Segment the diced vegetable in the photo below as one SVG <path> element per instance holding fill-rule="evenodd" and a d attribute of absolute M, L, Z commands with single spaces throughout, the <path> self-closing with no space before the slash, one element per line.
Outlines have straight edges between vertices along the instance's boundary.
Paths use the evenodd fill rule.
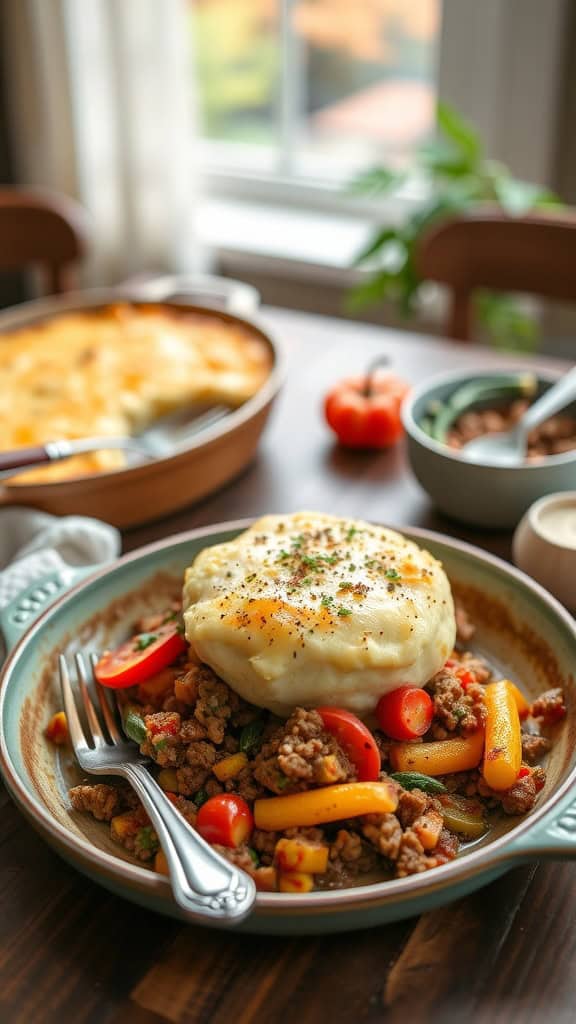
<path fill-rule="evenodd" d="M 204 802 L 198 811 L 195 828 L 207 842 L 234 848 L 248 840 L 254 825 L 252 814 L 245 800 L 235 794 L 221 794 L 210 798 Z"/>
<path fill-rule="evenodd" d="M 425 850 L 431 850 L 435 848 L 438 842 L 444 823 L 442 815 L 437 810 L 431 809 L 417 818 L 412 827 Z"/>
<path fill-rule="evenodd" d="M 136 835 L 142 826 L 142 814 L 138 811 L 131 810 L 116 816 L 111 819 L 111 833 L 114 838 L 121 840 L 129 836 Z"/>
<path fill-rule="evenodd" d="M 265 866 L 256 868 L 253 876 L 257 890 L 267 892 L 276 891 L 277 887 L 277 873 L 275 868 L 271 866 Z"/>
<path fill-rule="evenodd" d="M 138 634 L 114 650 L 105 652 L 100 658 L 95 667 L 96 678 L 102 685 L 113 688 L 124 688 L 142 683 L 173 663 L 186 649 L 187 645 L 180 626 L 176 621 L 169 621 L 162 625 L 153 633 L 142 633 Z"/>
<path fill-rule="evenodd" d="M 257 719 L 243 727 L 239 740 L 239 747 L 240 751 L 245 753 L 249 756 L 254 753 L 260 748 L 264 726 L 264 721 L 261 719 Z"/>
<path fill-rule="evenodd" d="M 359 781 L 377 781 L 381 766 L 381 758 L 379 750 L 373 735 L 365 724 L 354 714 L 344 709 L 330 706 L 316 708 L 318 713 L 322 719 L 325 729 L 334 737 L 356 767 L 357 776 Z"/>
<path fill-rule="evenodd" d="M 280 873 L 278 877 L 278 888 L 280 892 L 297 893 L 305 893 L 310 892 L 313 888 L 314 880 L 312 875 L 304 872 L 292 872 L 288 873 Z"/>
<path fill-rule="evenodd" d="M 139 745 L 143 743 L 147 735 L 145 722 L 142 716 L 136 708 L 131 705 L 127 705 L 123 713 L 123 724 L 124 730 L 127 736 Z"/>
<path fill-rule="evenodd" d="M 154 860 L 154 870 L 158 873 L 168 876 L 169 874 L 169 869 L 167 860 L 163 850 L 160 849 L 156 852 Z"/>
<path fill-rule="evenodd" d="M 248 763 L 248 759 L 246 754 L 242 752 L 238 752 L 227 757 L 216 763 L 213 767 L 213 771 L 220 782 L 224 782 L 235 777 L 241 773 Z"/>
<path fill-rule="evenodd" d="M 422 736 L 428 731 L 433 717 L 433 702 L 429 694 L 419 687 L 406 685 L 398 688 L 382 696 L 378 702 L 376 713 L 380 727 L 385 734 L 395 740 L 412 740 Z"/>
<path fill-rule="evenodd" d="M 420 772 L 427 775 L 436 776 L 465 771 L 475 768 L 481 760 L 484 743 L 483 730 L 479 730 L 467 737 L 457 737 L 439 741 L 418 743 L 401 743 L 392 745 L 390 749 L 390 762 L 395 771 L 408 772 Z"/>
<path fill-rule="evenodd" d="M 198 809 L 200 807 L 209 799 L 209 795 L 205 789 L 200 789 L 194 794 L 192 799 Z"/>
<path fill-rule="evenodd" d="M 283 838 L 278 841 L 275 848 L 275 860 L 280 872 L 304 871 L 312 874 L 323 873 L 327 870 L 329 850 L 328 846 L 297 838 L 291 839 Z"/>
<path fill-rule="evenodd" d="M 446 794 L 438 797 L 442 808 L 442 814 L 445 827 L 454 833 L 467 839 L 475 839 L 480 837 L 488 831 L 488 826 L 484 816 L 483 808 L 479 802 L 450 794 Z"/>
<path fill-rule="evenodd" d="M 359 782 L 341 784 L 289 795 L 257 800 L 254 806 L 255 826 L 266 831 L 281 831 L 288 828 L 310 826 L 371 813 L 392 813 L 397 807 L 397 795 L 395 787 L 385 782 Z"/>
<path fill-rule="evenodd" d="M 521 764 L 521 729 L 517 702 L 509 681 L 504 679 L 488 684 L 485 689 L 486 719 L 486 734 L 483 767 L 483 775 L 486 782 L 491 788 L 498 791 L 510 788 L 517 779 Z"/>
<path fill-rule="evenodd" d="M 53 715 L 45 730 L 45 735 L 48 740 L 57 745 L 63 745 L 67 743 L 69 739 L 68 726 L 66 716 L 64 711 L 59 711 Z"/>
<path fill-rule="evenodd" d="M 196 702 L 198 694 L 198 685 L 192 679 L 182 676 L 176 678 L 174 682 L 174 694 L 177 700 L 189 705 L 192 705 Z"/>
<path fill-rule="evenodd" d="M 323 756 L 316 770 L 316 779 L 321 784 L 327 785 L 337 783 L 340 773 L 336 756 L 331 754 Z"/>
<path fill-rule="evenodd" d="M 405 790 L 410 790 L 417 788 L 429 794 L 434 794 L 446 792 L 446 786 L 438 780 L 428 775 L 422 774 L 418 772 L 397 772 L 391 774 L 391 778 L 402 786 Z"/>
<path fill-rule="evenodd" d="M 165 791 L 174 793 L 178 793 L 178 779 L 176 770 L 172 768 L 163 768 L 158 775 L 158 782 L 161 788 Z"/>
<path fill-rule="evenodd" d="M 530 711 L 530 704 L 529 702 L 516 684 L 509 680 L 507 680 L 508 684 L 516 702 L 520 718 L 524 718 L 528 716 Z"/>
<path fill-rule="evenodd" d="M 154 702 L 165 696 L 172 687 L 174 680 L 175 673 L 174 669 L 166 668 L 147 679 L 139 685 L 138 692 L 138 697 L 143 703 Z"/>

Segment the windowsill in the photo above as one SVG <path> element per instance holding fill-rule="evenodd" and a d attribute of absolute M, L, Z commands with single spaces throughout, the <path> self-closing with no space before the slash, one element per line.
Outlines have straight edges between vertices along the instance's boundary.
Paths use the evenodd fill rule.
<path fill-rule="evenodd" d="M 197 222 L 201 242 L 219 258 L 233 259 L 235 264 L 297 277 L 311 273 L 327 282 L 349 285 L 359 278 L 360 272 L 352 267 L 355 257 L 366 243 L 374 227 L 374 220 L 365 216 L 358 216 L 330 211 L 316 211 L 248 200 L 212 197 L 203 201 Z"/>

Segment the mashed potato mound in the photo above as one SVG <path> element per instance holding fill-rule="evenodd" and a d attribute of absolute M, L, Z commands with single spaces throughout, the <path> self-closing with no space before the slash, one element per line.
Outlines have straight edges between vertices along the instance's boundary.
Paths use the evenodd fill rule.
<path fill-rule="evenodd" d="M 265 516 L 231 542 L 203 549 L 185 575 L 184 600 L 186 636 L 199 657 L 248 702 L 287 716 L 296 705 L 313 707 L 328 704 L 342 706 L 364 716 L 370 714 L 383 694 L 403 684 L 422 686 L 440 669 L 453 649 L 456 629 L 450 585 L 441 565 L 431 554 L 392 530 L 364 522 L 317 513 Z"/>

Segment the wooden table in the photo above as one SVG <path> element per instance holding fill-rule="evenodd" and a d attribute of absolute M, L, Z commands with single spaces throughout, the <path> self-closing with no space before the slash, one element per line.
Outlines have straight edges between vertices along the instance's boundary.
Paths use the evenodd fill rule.
<path fill-rule="evenodd" d="M 388 927 L 323 938 L 269 938 L 218 934 L 159 917 L 112 896 L 75 872 L 44 846 L 0 788 L 0 1021 L 4 1024 L 111 1022 L 118 1024 L 209 1022 L 216 1024 L 351 1022 L 487 1022 L 573 1022 L 576 1018 L 576 890 L 574 870 L 570 864 L 545 864 L 520 867 L 475 895 L 442 909 Z M 334 447 L 320 415 L 321 395 L 335 379 L 385 352 L 395 369 L 415 381 L 457 366 L 484 368 L 502 361 L 488 350 L 452 344 L 363 325 L 270 310 L 264 319 L 291 352 L 289 377 L 256 461 L 236 482 L 194 508 L 125 535 L 125 549 L 199 525 L 267 512 L 310 508 L 404 525 L 422 525 L 467 539 L 506 558 L 510 552 L 510 534 L 465 530 L 437 515 L 409 473 L 403 448 L 381 454 L 346 453 Z"/>

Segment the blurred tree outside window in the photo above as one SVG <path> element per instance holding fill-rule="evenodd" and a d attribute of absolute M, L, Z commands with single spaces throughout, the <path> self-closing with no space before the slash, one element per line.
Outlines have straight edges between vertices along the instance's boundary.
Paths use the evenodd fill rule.
<path fill-rule="evenodd" d="M 442 0 L 190 0 L 191 26 L 203 136 L 230 169 L 264 170 L 297 180 L 344 182 L 354 172 L 381 158 L 405 166 L 419 144 L 433 132 L 436 100 L 436 66 Z"/>

